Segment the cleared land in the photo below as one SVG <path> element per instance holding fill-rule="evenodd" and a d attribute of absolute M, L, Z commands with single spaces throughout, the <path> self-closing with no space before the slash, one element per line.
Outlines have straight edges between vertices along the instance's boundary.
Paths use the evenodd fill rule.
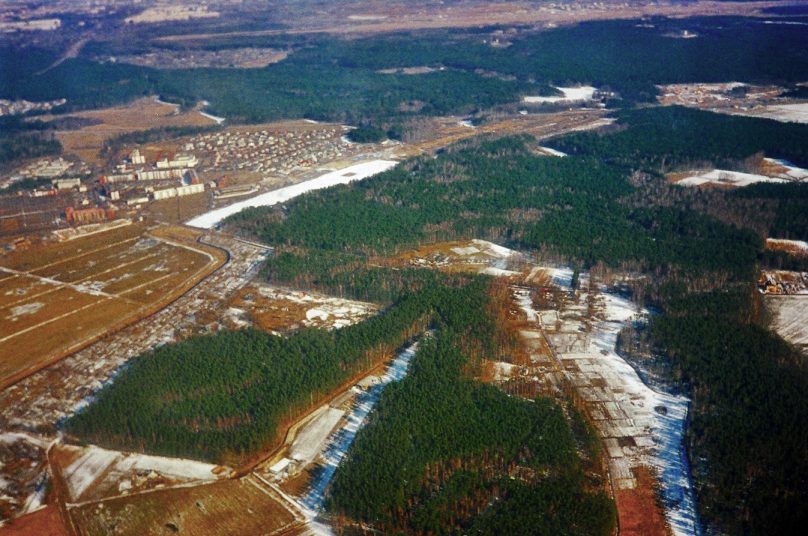
<path fill-rule="evenodd" d="M 374 314 L 378 307 L 369 303 L 330 297 L 314 293 L 290 290 L 254 283 L 238 291 L 228 305 L 227 315 L 233 318 L 238 326 L 239 319 L 246 316 L 249 320 L 240 320 L 245 323 L 250 322 L 256 326 L 267 331 L 283 331 L 306 327 L 313 327 L 329 329 L 344 327 L 358 322 Z"/>
<path fill-rule="evenodd" d="M 13 520 L 7 525 L 0 527 L 0 536 L 29 536 L 33 535 L 42 536 L 69 536 L 70 532 L 65 528 L 61 519 L 57 508 L 53 506 L 48 506 L 33 513 Z"/>
<path fill-rule="evenodd" d="M 779 335 L 788 341 L 804 350 L 808 349 L 808 296 L 802 295 L 795 296 L 771 296 L 766 298 L 766 304 L 772 315 L 772 326 Z"/>
<path fill-rule="evenodd" d="M 226 261 L 222 252 L 194 243 L 195 233 L 183 230 L 155 229 L 150 232 L 142 225 L 131 225 L 62 243 L 43 243 L 23 251 L 16 251 L 0 258 L 0 384 L 4 387 L 78 349 L 112 330 L 118 329 L 160 308 Z"/>
<path fill-rule="evenodd" d="M 161 102 L 152 98 L 143 98 L 123 106 L 73 113 L 69 116 L 101 121 L 101 123 L 88 126 L 75 130 L 58 132 L 57 137 L 64 147 L 65 153 L 74 153 L 87 162 L 98 162 L 100 149 L 107 139 L 126 133 L 164 127 L 175 127 L 215 125 L 216 121 L 201 114 L 198 110 L 179 112 L 177 106 Z M 44 116 L 45 120 L 58 118 L 60 116 Z"/>
<path fill-rule="evenodd" d="M 52 470 L 58 470 L 66 486 L 65 499 L 72 503 L 81 503 L 179 485 L 208 483 L 229 476 L 229 468 L 189 460 L 152 456 L 108 450 L 93 446 L 79 447 L 64 445 L 56 445 L 49 454 Z"/>
<path fill-rule="evenodd" d="M 417 29 L 485 26 L 499 24 L 544 24 L 549 25 L 572 24 L 587 20 L 603 20 L 645 17 L 655 15 L 674 17 L 706 15 L 759 15 L 760 10 L 767 7 L 784 5 L 778 2 L 732 2 L 706 1 L 693 4 L 665 3 L 610 3 L 539 5 L 524 1 L 494 3 L 474 1 L 436 6 L 414 1 L 384 2 L 383 8 L 376 11 L 366 2 L 340 2 L 303 14 L 297 10 L 279 11 L 280 21 L 289 27 L 281 30 L 240 31 L 221 33 L 205 33 L 174 35 L 157 38 L 156 41 L 193 41 L 210 39 L 214 37 L 253 36 L 319 32 L 340 34 L 355 33 L 382 33 Z"/>
<path fill-rule="evenodd" d="M 289 535 L 302 533 L 304 518 L 275 491 L 255 475 L 240 479 L 226 480 L 207 485 L 159 491 L 108 500 L 70 509 L 71 515 L 81 534 L 89 536 L 105 536 L 111 534 L 122 536 L 134 536 L 180 534 L 216 536 L 267 534 L 280 534 Z"/>

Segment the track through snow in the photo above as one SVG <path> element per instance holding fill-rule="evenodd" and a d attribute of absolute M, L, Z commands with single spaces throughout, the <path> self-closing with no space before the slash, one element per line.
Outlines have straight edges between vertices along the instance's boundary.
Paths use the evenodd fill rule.
<path fill-rule="evenodd" d="M 258 195 L 249 199 L 216 209 L 196 217 L 186 222 L 189 226 L 206 229 L 213 228 L 227 218 L 247 208 L 269 206 L 285 202 L 311 191 L 328 188 L 336 185 L 347 184 L 367 178 L 390 169 L 399 163 L 389 160 L 375 160 L 358 164 L 339 170 L 330 172 L 313 179 Z"/>
<path fill-rule="evenodd" d="M 383 391 L 388 384 L 401 380 L 406 376 L 409 364 L 417 351 L 418 343 L 415 342 L 399 353 L 380 378 L 365 390 L 359 393 L 353 407 L 343 424 L 329 437 L 328 445 L 322 455 L 324 460 L 323 467 L 312 481 L 309 488 L 300 498 L 298 502 L 309 517 L 313 518 L 323 509 L 325 494 L 337 468 L 341 462 L 360 429 L 364 426 L 367 416 L 377 403 Z"/>

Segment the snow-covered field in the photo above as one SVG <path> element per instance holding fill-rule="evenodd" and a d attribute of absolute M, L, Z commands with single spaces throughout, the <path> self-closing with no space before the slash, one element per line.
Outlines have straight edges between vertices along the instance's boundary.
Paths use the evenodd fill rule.
<path fill-rule="evenodd" d="M 544 325 L 544 317 L 548 311 L 536 311 L 527 289 L 514 288 L 516 303 L 530 322 L 541 322 L 558 358 L 575 365 L 564 365 L 566 375 L 586 402 L 599 434 L 605 443 L 613 485 L 618 489 L 631 489 L 637 485 L 632 469 L 641 466 L 652 466 L 659 475 L 661 496 L 667 520 L 676 536 L 701 534 L 696 510 L 689 466 L 683 441 L 689 402 L 687 398 L 659 392 L 645 384 L 637 373 L 615 350 L 618 333 L 629 323 L 647 316 L 647 311 L 638 309 L 623 297 L 599 292 L 595 299 L 597 314 L 590 328 L 579 320 L 588 308 L 586 294 L 582 293 L 577 302 L 548 319 L 548 325 Z M 552 270 L 553 281 L 560 287 L 569 288 L 572 276 L 572 270 Z M 555 329 L 556 320 L 561 320 L 561 329 Z"/>
<path fill-rule="evenodd" d="M 783 338 L 795 345 L 808 348 L 808 296 L 802 295 L 794 295 L 792 296 L 779 296 L 767 297 L 766 304 L 772 314 L 772 327 Z"/>
<path fill-rule="evenodd" d="M 344 411 L 326 406 L 302 429 L 293 442 L 289 450 L 288 456 L 297 462 L 302 466 L 305 466 L 312 462 L 321 450 L 323 445 L 337 424 L 345 413 Z"/>
<path fill-rule="evenodd" d="M 63 476 L 67 484 L 72 501 L 77 501 L 86 493 L 91 486 L 112 487 L 122 490 L 127 489 L 127 476 L 140 473 L 155 473 L 173 480 L 179 480 L 187 482 L 199 482 L 212 481 L 218 478 L 213 471 L 217 466 L 201 462 L 176 458 L 169 458 L 113 451 L 93 446 L 82 448 L 64 446 L 65 450 L 80 450 L 80 455 L 63 470 Z"/>
<path fill-rule="evenodd" d="M 246 200 L 202 214 L 186 222 L 189 226 L 208 229 L 214 227 L 228 217 L 248 208 L 255 207 L 270 206 L 288 201 L 305 193 L 342 184 L 346 184 L 364 179 L 390 169 L 399 162 L 387 160 L 375 160 L 354 165 L 347 168 L 327 173 L 319 177 L 293 185 L 262 194 Z"/>
<path fill-rule="evenodd" d="M 384 375 L 366 389 L 358 393 L 353 407 L 343 423 L 328 439 L 328 444 L 322 453 L 323 467 L 310 484 L 309 489 L 300 497 L 299 502 L 308 515 L 312 517 L 322 510 L 326 490 L 335 472 L 360 429 L 364 426 L 367 416 L 379 400 L 381 393 L 389 383 L 401 380 L 406 376 L 409 364 L 417 350 L 418 343 L 413 343 L 399 354 L 386 370 Z"/>
<path fill-rule="evenodd" d="M 276 303 L 283 307 L 288 303 L 301 305 L 305 307 L 305 318 L 301 318 L 299 322 L 305 327 L 323 327 L 339 329 L 356 323 L 376 313 L 379 307 L 370 303 L 332 297 L 312 292 L 305 292 L 292 290 L 261 284 L 256 284 L 252 286 L 262 298 Z M 244 306 L 250 306 L 253 313 L 261 311 L 269 305 L 263 300 L 258 301 L 253 299 L 251 303 L 244 302 Z"/>
<path fill-rule="evenodd" d="M 784 183 L 789 181 L 782 178 L 775 178 L 762 175 L 744 173 L 725 170 L 716 169 L 706 173 L 689 177 L 676 182 L 677 185 L 686 186 L 701 186 L 708 183 L 735 187 L 742 187 L 761 182 Z"/>
<path fill-rule="evenodd" d="M 769 105 L 761 109 L 756 108 L 753 114 L 748 114 L 756 117 L 761 117 L 771 119 L 782 122 L 808 123 L 808 103 L 799 103 L 797 104 L 791 104 Z"/>
<path fill-rule="evenodd" d="M 550 156 L 561 157 L 568 157 L 567 153 L 562 152 L 552 148 L 544 146 L 539 146 L 539 150 L 545 153 Z"/>
<path fill-rule="evenodd" d="M 555 87 L 563 93 L 563 96 L 552 96 L 548 97 L 542 96 L 527 96 L 523 97 L 523 102 L 531 104 L 556 103 L 577 102 L 591 100 L 597 88 L 590 86 L 583 86 L 579 87 Z"/>

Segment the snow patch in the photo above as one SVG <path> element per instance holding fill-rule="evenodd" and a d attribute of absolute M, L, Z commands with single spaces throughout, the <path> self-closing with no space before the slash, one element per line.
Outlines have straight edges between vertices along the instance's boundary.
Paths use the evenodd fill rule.
<path fill-rule="evenodd" d="M 341 425 L 328 439 L 328 445 L 322 454 L 323 462 L 322 469 L 311 482 L 309 489 L 299 498 L 299 503 L 310 519 L 323 509 L 326 490 L 332 479 L 336 470 L 359 431 L 365 424 L 368 415 L 378 401 L 384 388 L 392 382 L 399 381 L 406 376 L 409 364 L 416 354 L 418 343 L 416 342 L 400 352 L 386 370 L 384 375 L 376 381 L 369 383 L 368 387 L 360 392 L 357 396 L 353 407 Z"/>
<path fill-rule="evenodd" d="M 12 320 L 16 320 L 18 316 L 30 315 L 35 313 L 41 309 L 44 305 L 44 303 L 38 302 L 34 302 L 12 307 L 10 310 L 10 315 L 5 318 Z"/>
<path fill-rule="evenodd" d="M 591 100 L 594 96 L 596 88 L 589 86 L 583 86 L 579 87 L 555 87 L 564 94 L 561 96 L 527 96 L 523 97 L 523 102 L 534 104 L 573 102 L 577 102 Z"/>
<path fill-rule="evenodd" d="M 213 228 L 227 218 L 247 208 L 269 206 L 288 201 L 305 193 L 338 185 L 358 181 L 388 170 L 395 166 L 399 162 L 387 160 L 374 160 L 374 161 L 357 164 L 344 169 L 327 173 L 319 177 L 301 183 L 271 191 L 237 203 L 205 213 L 186 222 L 189 226 L 207 229 Z"/>
<path fill-rule="evenodd" d="M 692 176 L 676 182 L 677 185 L 686 186 L 699 186 L 710 183 L 735 187 L 743 187 L 762 182 L 781 183 L 790 182 L 786 179 L 769 177 L 764 175 L 751 174 L 725 170 L 716 169 L 706 173 Z"/>

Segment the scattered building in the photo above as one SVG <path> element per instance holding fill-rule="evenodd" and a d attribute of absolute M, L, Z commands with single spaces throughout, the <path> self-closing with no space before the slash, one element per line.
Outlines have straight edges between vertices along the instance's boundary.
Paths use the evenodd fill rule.
<path fill-rule="evenodd" d="M 131 164 L 136 165 L 145 165 L 145 158 L 137 148 L 131 152 L 129 157 Z"/>
<path fill-rule="evenodd" d="M 57 179 L 52 181 L 52 183 L 57 190 L 67 190 L 81 187 L 81 180 L 78 178 L 68 178 L 66 179 Z"/>
<path fill-rule="evenodd" d="M 156 200 L 167 199 L 175 197 L 179 197 L 204 192 L 205 184 L 191 184 L 191 185 L 175 187 L 153 191 L 153 198 Z"/>
<path fill-rule="evenodd" d="M 115 219 L 117 212 L 115 209 L 95 208 L 78 209 L 71 207 L 67 207 L 65 210 L 65 216 L 68 223 L 83 225 L 81 224 L 97 223 L 113 219 Z"/>
<path fill-rule="evenodd" d="M 171 161 L 165 158 L 156 162 L 156 167 L 160 169 L 191 168 L 195 167 L 198 162 L 197 158 L 193 155 L 177 155 Z"/>

